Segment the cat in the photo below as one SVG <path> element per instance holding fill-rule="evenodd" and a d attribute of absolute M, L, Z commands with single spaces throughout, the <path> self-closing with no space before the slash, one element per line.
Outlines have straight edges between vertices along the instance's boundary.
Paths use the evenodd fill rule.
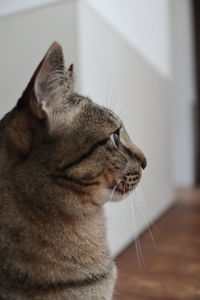
<path fill-rule="evenodd" d="M 107 243 L 103 204 L 109 200 L 116 201 L 120 200 L 137 185 L 141 178 L 142 171 L 146 166 L 146 158 L 140 149 L 132 143 L 119 117 L 112 111 L 94 103 L 89 99 L 76 93 L 73 87 L 73 64 L 66 70 L 64 62 L 62 47 L 56 41 L 49 49 L 33 75 L 27 87 L 13 109 L 3 117 L 0 123 L 0 255 L 0 300 L 7 300 L 65 300 L 96 300 L 100 299 L 111 300 L 117 275 L 116 267 L 110 253 Z"/>

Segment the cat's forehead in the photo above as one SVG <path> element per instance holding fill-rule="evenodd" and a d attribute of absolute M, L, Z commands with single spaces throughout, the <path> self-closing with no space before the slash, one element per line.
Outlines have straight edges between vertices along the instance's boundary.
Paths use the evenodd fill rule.
<path fill-rule="evenodd" d="M 94 102 L 90 99 L 90 98 L 82 96 L 76 93 L 72 93 L 64 100 L 64 104 L 66 105 L 70 104 L 74 106 L 75 107 L 79 107 L 85 111 L 99 114 L 107 116 L 107 118 L 110 118 L 116 121 L 120 120 L 119 119 L 114 113 L 114 112 L 109 109 Z"/>
<path fill-rule="evenodd" d="M 120 126 L 121 122 L 117 115 L 109 109 L 99 105 L 95 103 L 88 98 L 75 93 L 73 93 L 64 100 L 60 118 L 59 122 L 66 124 L 66 126 L 73 124 L 74 128 L 77 125 L 84 127 L 88 123 L 92 126 L 99 126 L 115 128 Z"/>

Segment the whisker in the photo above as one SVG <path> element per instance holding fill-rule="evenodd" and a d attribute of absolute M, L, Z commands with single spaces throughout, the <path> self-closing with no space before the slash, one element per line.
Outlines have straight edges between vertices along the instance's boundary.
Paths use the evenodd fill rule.
<path fill-rule="evenodd" d="M 119 179 L 113 188 L 111 193 L 109 201 L 111 201 L 113 197 L 113 196 L 118 184 L 123 180 L 121 179 Z"/>
<path fill-rule="evenodd" d="M 117 186 L 122 180 L 123 179 L 119 178 L 119 176 L 116 178 L 117 182 L 113 188 L 112 192 L 111 193 L 110 198 L 107 204 L 109 205 L 109 210 L 108 212 L 109 218 L 112 217 L 112 210 L 113 206 L 112 199 Z"/>
<path fill-rule="evenodd" d="M 146 269 L 147 267 L 144 257 L 140 241 L 139 237 L 139 233 L 137 233 L 138 244 L 142 260 L 143 264 L 143 265 Z M 131 204 L 133 208 L 135 208 L 134 205 L 133 196 L 131 193 L 132 199 Z M 135 222 L 137 220 L 136 215 L 135 213 Z M 135 211 L 137 210 L 135 209 L 134 209 Z"/>
<path fill-rule="evenodd" d="M 106 91 L 106 101 L 105 106 L 109 109 L 113 111 L 114 111 L 114 104 L 112 96 L 113 91 L 111 91 L 111 88 L 109 83 L 108 83 Z"/>
<path fill-rule="evenodd" d="M 135 246 L 137 259 L 138 265 L 140 270 L 142 270 L 142 266 L 140 256 L 138 247 L 137 234 L 136 234 L 135 239 Z M 135 220 L 135 216 L 134 211 L 132 211 L 133 209 L 131 205 L 131 201 L 132 201 L 129 196 L 129 204 L 130 202 L 132 216 L 135 228 L 135 230 L 137 233 L 137 228 Z"/>
<path fill-rule="evenodd" d="M 139 256 L 139 265 L 140 271 L 143 271 L 143 268 L 147 268 L 143 253 L 140 242 L 139 237 L 139 235 L 137 231 L 137 224 L 135 212 L 133 201 L 133 199 L 128 198 L 132 201 L 130 201 L 131 206 L 131 210 L 135 226 L 136 231 L 135 242 L 136 248 L 136 252 L 138 252 Z M 130 192 L 130 196 L 132 197 L 132 195 Z"/>
<path fill-rule="evenodd" d="M 137 201 L 137 198 L 136 201 L 136 202 L 139 208 L 141 213 L 142 213 L 143 218 L 145 222 L 146 227 L 148 230 L 152 243 L 157 253 L 158 248 L 157 250 L 157 244 L 156 246 L 155 240 L 153 236 L 153 234 L 150 227 L 148 223 L 148 220 L 146 216 L 143 208 L 140 201 Z"/>
<path fill-rule="evenodd" d="M 121 120 L 126 119 L 129 115 L 127 107 L 127 105 L 123 104 L 125 105 L 120 106 L 120 108 L 118 108 L 116 112 L 117 112 L 117 114 L 120 118 Z"/>
<path fill-rule="evenodd" d="M 111 105 L 112 111 L 115 111 L 116 98 L 115 93 L 116 95 L 116 91 L 113 87 L 112 89 L 111 93 L 112 91 L 111 96 Z"/>
<path fill-rule="evenodd" d="M 158 232 L 159 231 L 157 227 L 153 221 L 149 220 L 148 220 L 147 215 L 147 210 L 149 210 L 145 208 L 149 208 L 147 206 L 147 201 L 146 203 L 144 196 L 143 197 L 143 193 L 140 192 L 138 188 L 134 190 L 136 196 L 136 200 L 140 198 L 140 201 L 139 201 L 143 209 L 143 211 L 145 214 L 146 218 L 152 227 Z M 142 182 L 140 184 L 141 189 L 142 187 L 142 189 L 144 193 L 144 188 Z M 139 192 L 139 196 L 138 194 Z"/>
<path fill-rule="evenodd" d="M 107 85 L 106 94 L 106 107 L 109 109 L 111 109 L 111 104 L 110 97 L 109 92 L 110 94 L 109 88 Z"/>

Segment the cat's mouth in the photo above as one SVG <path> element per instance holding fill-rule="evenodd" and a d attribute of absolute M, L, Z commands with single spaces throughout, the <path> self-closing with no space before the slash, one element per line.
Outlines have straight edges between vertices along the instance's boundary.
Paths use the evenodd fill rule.
<path fill-rule="evenodd" d="M 130 186 L 124 186 L 122 183 L 121 186 L 116 187 L 116 183 L 115 185 L 108 188 L 108 190 L 110 194 L 110 199 L 108 200 L 113 201 L 120 201 L 122 199 L 132 191 L 134 190 L 139 182 L 139 180 L 137 183 L 133 184 Z"/>
<path fill-rule="evenodd" d="M 133 190 L 134 190 L 140 181 L 141 177 L 141 173 L 139 172 L 135 172 L 131 173 L 128 173 L 127 176 L 124 177 L 120 180 L 108 188 L 111 195 L 111 199 L 117 197 L 117 198 L 121 197 L 121 198 Z"/>
<path fill-rule="evenodd" d="M 117 185 L 112 186 L 108 188 L 111 193 L 116 193 L 117 195 L 117 193 L 123 196 L 129 193 L 130 192 L 136 187 L 137 183 L 133 185 L 131 185 L 131 186 L 127 188 L 124 186 L 121 188 L 115 186 Z"/>
<path fill-rule="evenodd" d="M 117 202 L 122 200 L 127 195 L 135 188 L 135 186 L 128 190 L 122 190 L 118 188 L 115 188 L 115 186 L 113 187 L 108 188 L 109 195 L 108 200 L 113 202 Z"/>

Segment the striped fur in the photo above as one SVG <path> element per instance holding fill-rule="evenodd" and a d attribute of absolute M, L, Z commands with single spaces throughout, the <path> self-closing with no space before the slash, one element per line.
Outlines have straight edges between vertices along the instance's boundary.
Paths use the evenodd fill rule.
<path fill-rule="evenodd" d="M 116 201 L 122 199 L 123 195 L 132 190 L 140 180 L 142 171 L 146 164 L 146 160 L 141 150 L 132 143 L 120 119 L 111 111 L 94 103 L 89 99 L 74 92 L 73 87 L 73 69 L 71 65 L 66 72 L 61 45 L 54 43 L 50 48 L 38 67 L 24 92 L 14 108 L 0 121 L 0 267 L 0 299 L 13 300 L 73 300 L 112 299 L 116 275 L 116 268 L 109 251 L 106 239 L 106 231 L 103 204 L 108 201 Z"/>

